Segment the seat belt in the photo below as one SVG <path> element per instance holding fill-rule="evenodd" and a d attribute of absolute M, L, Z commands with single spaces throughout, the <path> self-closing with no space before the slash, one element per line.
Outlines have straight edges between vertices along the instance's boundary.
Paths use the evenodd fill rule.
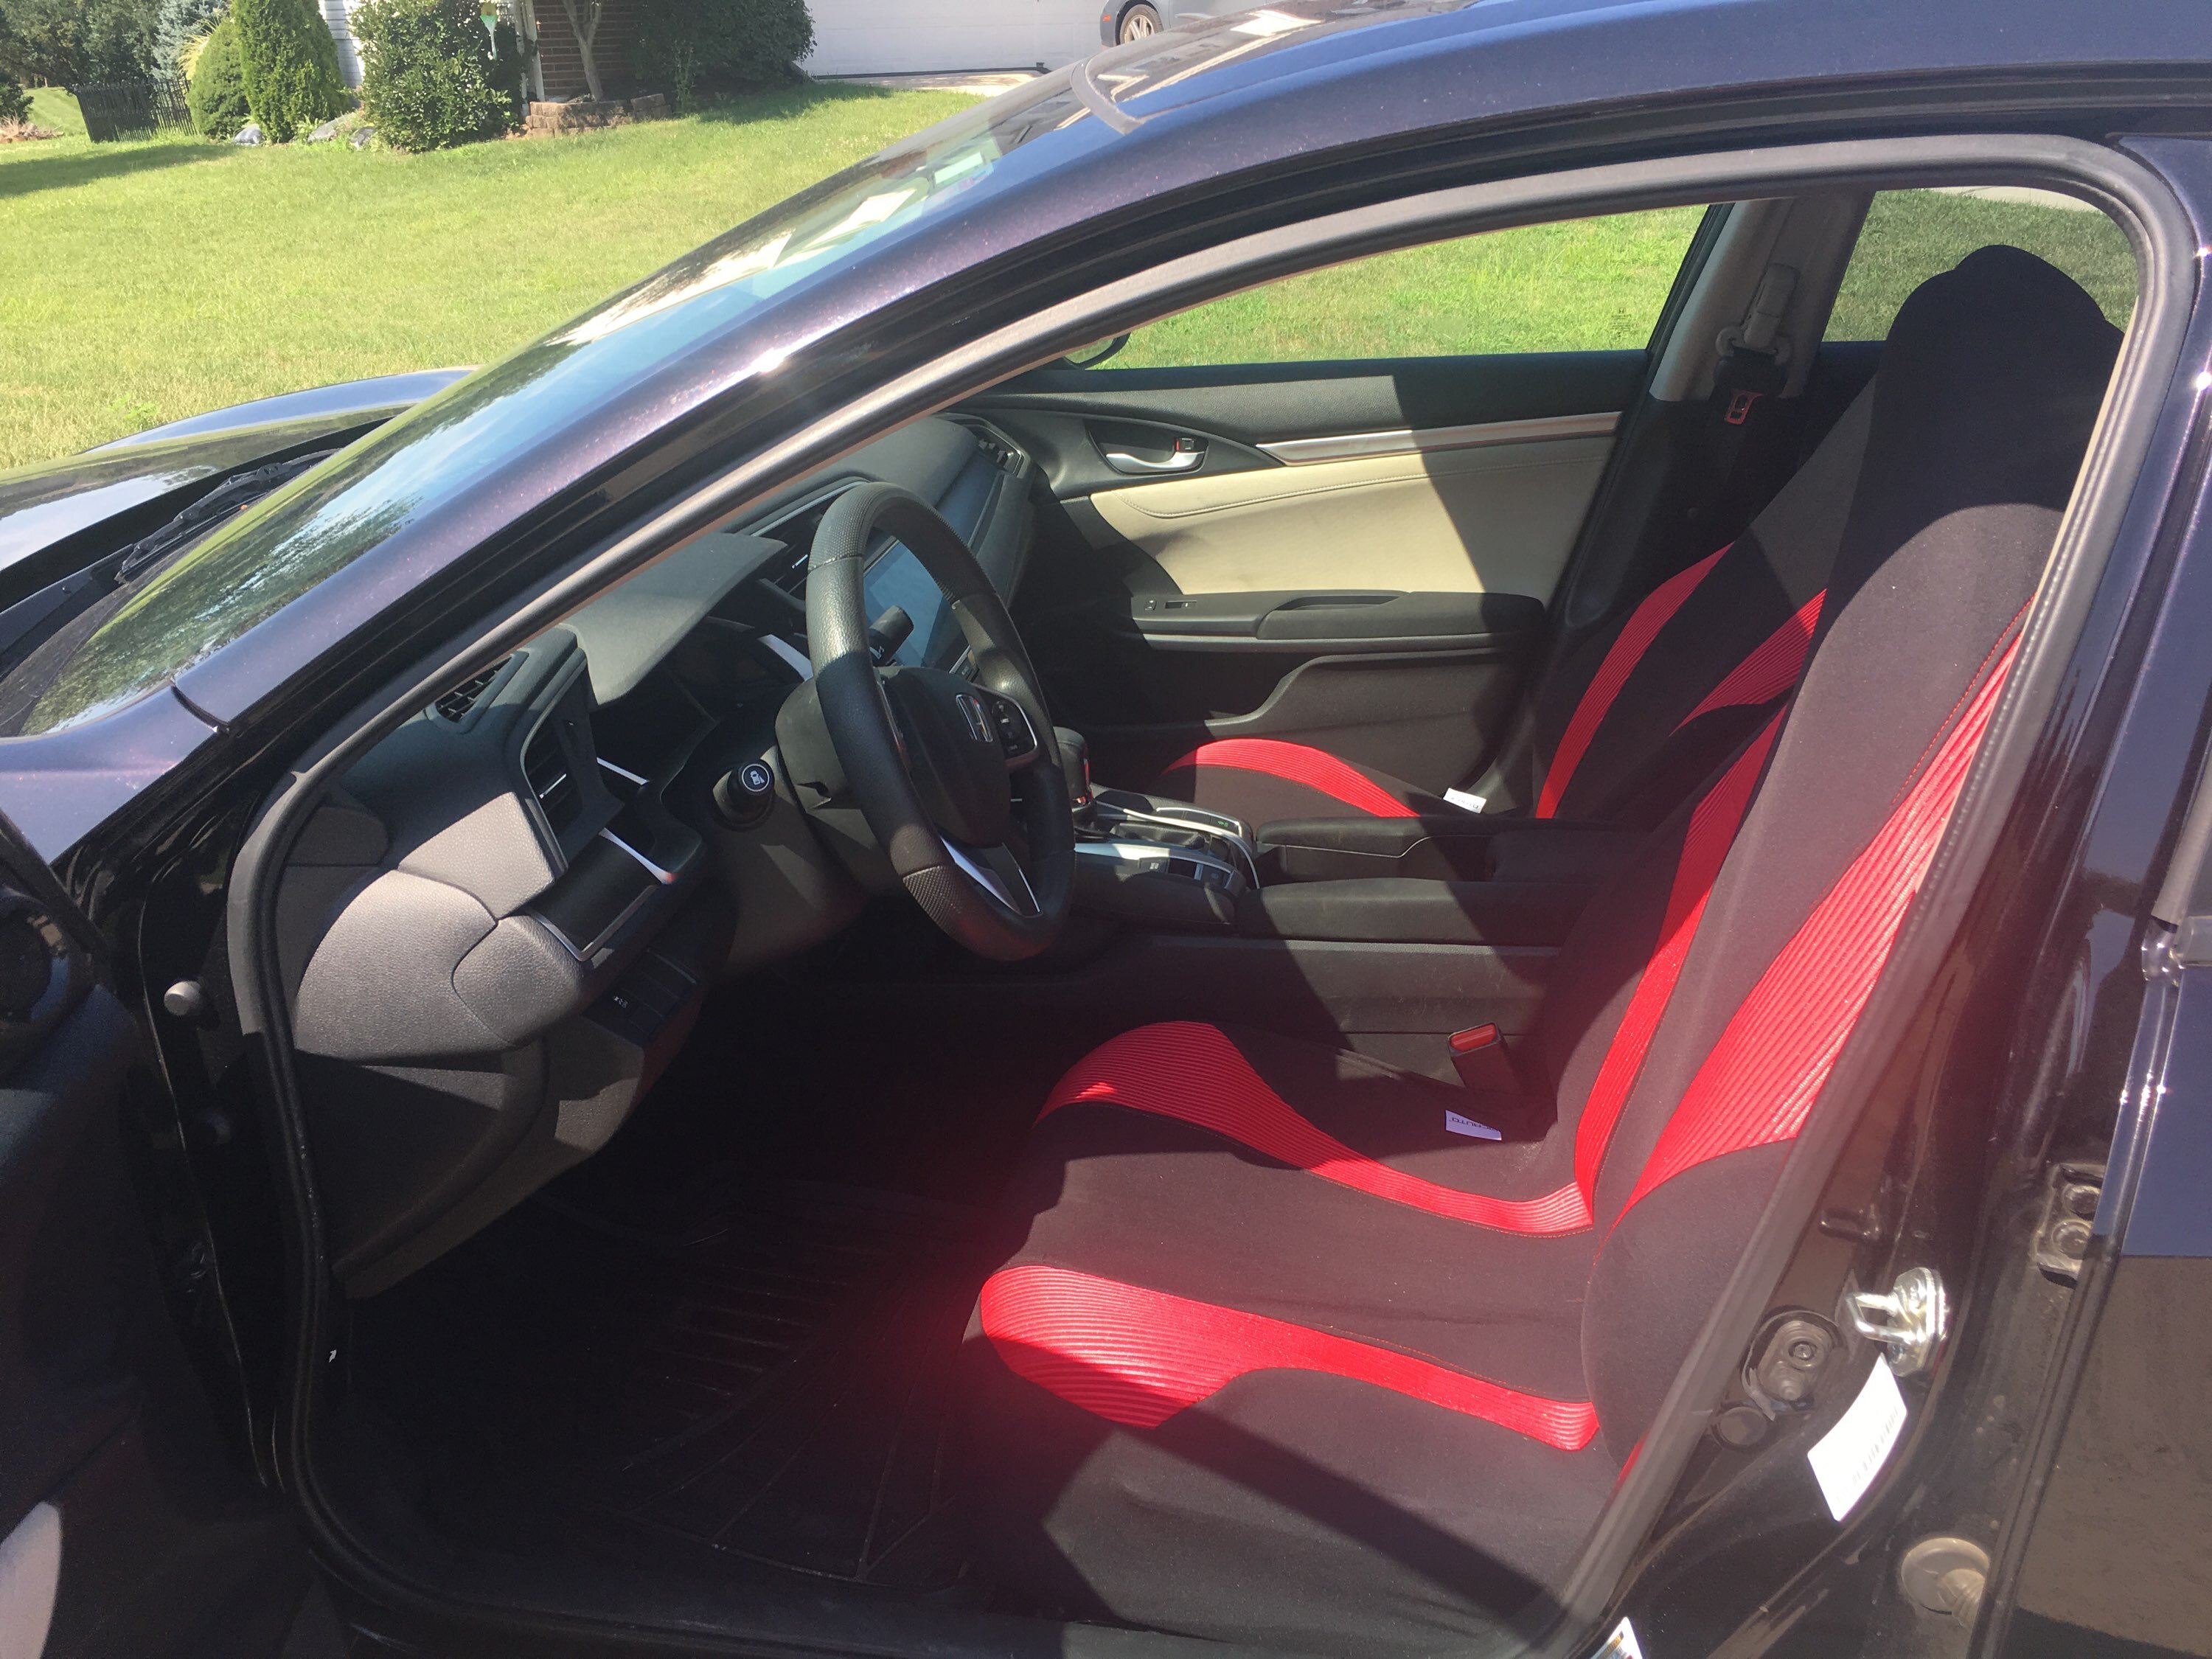
<path fill-rule="evenodd" d="M 1732 540 L 1765 504 L 1759 486 L 1770 471 L 1762 463 L 1770 458 L 1786 426 L 1779 403 L 1791 356 L 1791 343 L 1779 331 L 1799 279 L 1794 266 L 1771 264 L 1762 276 L 1743 320 L 1722 330 L 1716 342 L 1718 360 L 1710 404 L 1711 511 L 1705 525 L 1707 540 Z"/>

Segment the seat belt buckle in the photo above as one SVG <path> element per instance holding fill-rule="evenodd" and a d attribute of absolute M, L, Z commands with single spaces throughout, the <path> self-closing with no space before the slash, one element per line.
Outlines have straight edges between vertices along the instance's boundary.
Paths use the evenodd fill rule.
<path fill-rule="evenodd" d="M 1723 416 L 1725 422 L 1732 426 L 1741 427 L 1746 424 L 1756 403 L 1766 395 L 1763 392 L 1748 388 L 1739 388 L 1734 392 Z"/>
<path fill-rule="evenodd" d="M 1494 1023 L 1486 1023 L 1449 1034 L 1447 1042 L 1454 1067 L 1465 1088 L 1517 1092 L 1518 1085 L 1500 1028 Z"/>

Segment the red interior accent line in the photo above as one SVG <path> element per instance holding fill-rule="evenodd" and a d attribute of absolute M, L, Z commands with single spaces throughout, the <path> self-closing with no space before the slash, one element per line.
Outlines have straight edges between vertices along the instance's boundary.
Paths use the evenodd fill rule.
<path fill-rule="evenodd" d="M 1575 770 L 1625 683 L 1656 635 L 1725 552 L 1725 548 L 1680 572 L 1652 591 L 1629 616 L 1575 708 L 1543 781 L 1534 814 L 1539 819 L 1553 817 Z"/>
<path fill-rule="evenodd" d="M 1622 1212 L 1673 1176 L 1726 1153 L 1795 1139 L 1870 994 L 1938 848 L 2017 650 L 2016 635 L 1929 763 L 1869 844 L 1848 867 L 1773 961 L 1732 1017 L 1667 1123 Z"/>
<path fill-rule="evenodd" d="M 1796 684 L 1816 629 L 1825 595 L 1823 589 L 1735 667 L 1677 726 L 1678 731 L 1705 714 L 1723 708 L 1761 705 L 1781 697 Z"/>
<path fill-rule="evenodd" d="M 1560 1450 L 1579 1451 L 1592 1441 L 1599 1424 L 1590 1402 L 1556 1401 L 1523 1392 L 1412 1354 L 1256 1315 L 1049 1266 L 1029 1265 L 1000 1271 L 986 1282 L 980 1297 L 981 1329 L 1014 1372 L 1085 1411 L 1125 1426 L 1152 1429 L 1243 1376 L 1267 1370 L 1297 1370 L 1348 1377 L 1491 1422 Z"/>
<path fill-rule="evenodd" d="M 1575 1177 L 1586 1202 L 1593 1202 L 1598 1173 L 1615 1125 L 1672 994 L 1717 875 L 1738 831 L 1782 720 L 1778 710 L 1693 811 L 1674 871 L 1659 937 L 1592 1084 L 1577 1126 Z"/>
<path fill-rule="evenodd" d="M 1176 771 L 1205 766 L 1252 771 L 1300 784 L 1379 818 L 1415 817 L 1418 813 L 1371 779 L 1337 757 L 1310 746 L 1277 739 L 1250 738 L 1215 740 L 1200 745 L 1163 769 L 1162 781 Z"/>
<path fill-rule="evenodd" d="M 1513 1200 L 1462 1191 L 1406 1173 L 1352 1149 L 1304 1118 L 1265 1082 L 1231 1039 L 1214 1025 L 1174 1021 L 1142 1027 L 1112 1039 L 1078 1062 L 1055 1087 L 1039 1117 L 1077 1103 L 1114 1106 L 1186 1121 L 1326 1180 L 1425 1212 L 1492 1230 L 1532 1236 L 1568 1235 L 1592 1225 L 1583 1188 L 1571 1183 L 1534 1198 Z"/>

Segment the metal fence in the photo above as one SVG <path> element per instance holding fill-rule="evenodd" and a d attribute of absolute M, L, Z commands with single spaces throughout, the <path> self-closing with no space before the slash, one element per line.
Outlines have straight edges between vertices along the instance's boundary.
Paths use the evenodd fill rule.
<path fill-rule="evenodd" d="M 161 128 L 188 127 L 191 123 L 182 86 L 171 81 L 161 82 L 76 86 L 70 89 L 78 102 L 88 137 L 94 143 L 151 136 Z"/>

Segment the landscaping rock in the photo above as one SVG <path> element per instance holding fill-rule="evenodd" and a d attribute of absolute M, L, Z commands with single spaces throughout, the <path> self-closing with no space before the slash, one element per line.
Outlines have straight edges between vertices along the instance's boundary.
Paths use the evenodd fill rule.
<path fill-rule="evenodd" d="M 633 98 L 629 102 L 629 112 L 632 120 L 643 121 L 668 118 L 670 110 L 666 95 L 659 94 L 649 94 Z"/>
<path fill-rule="evenodd" d="M 307 134 L 305 142 L 310 143 L 316 143 L 331 141 L 339 136 L 339 120 L 334 119 L 324 123 Z"/>
<path fill-rule="evenodd" d="M 249 121 L 234 137 L 231 142 L 236 145 L 252 147 L 262 145 L 267 142 L 262 128 L 258 123 Z"/>
<path fill-rule="evenodd" d="M 350 137 L 351 147 L 357 151 L 366 148 L 375 136 L 375 130 L 373 126 L 364 125 L 355 130 Z"/>

